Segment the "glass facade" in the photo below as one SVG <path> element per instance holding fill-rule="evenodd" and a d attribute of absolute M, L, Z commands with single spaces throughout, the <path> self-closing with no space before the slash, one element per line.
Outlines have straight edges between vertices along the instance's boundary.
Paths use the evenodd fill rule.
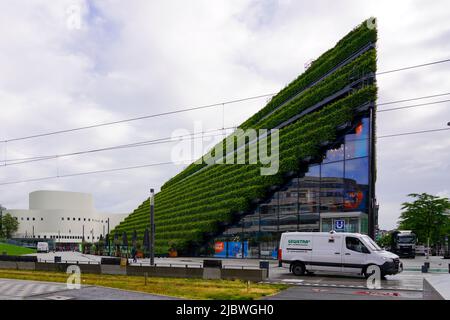
<path fill-rule="evenodd" d="M 255 210 L 246 215 L 236 224 L 226 229 L 222 235 L 215 239 L 215 256 L 223 257 L 276 258 L 279 238 L 282 232 L 291 231 L 329 231 L 334 229 L 338 231 L 367 233 L 367 217 L 369 202 L 369 127 L 370 123 L 369 118 L 362 118 L 351 132 L 347 134 L 338 142 L 338 146 L 327 151 L 321 163 L 310 165 L 307 172 L 303 175 L 295 176 L 269 199 L 265 203 L 259 204 Z M 344 222 L 345 227 L 341 230 L 335 229 L 335 223 L 338 219 Z M 229 247 L 236 248 L 230 251 Z"/>

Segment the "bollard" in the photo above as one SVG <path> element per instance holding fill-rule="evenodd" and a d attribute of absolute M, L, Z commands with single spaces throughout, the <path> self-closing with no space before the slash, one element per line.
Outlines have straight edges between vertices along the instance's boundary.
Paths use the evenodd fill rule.
<path fill-rule="evenodd" d="M 260 261 L 259 265 L 260 269 L 266 269 L 267 271 L 267 278 L 269 275 L 269 261 L 263 260 L 265 261 Z"/>

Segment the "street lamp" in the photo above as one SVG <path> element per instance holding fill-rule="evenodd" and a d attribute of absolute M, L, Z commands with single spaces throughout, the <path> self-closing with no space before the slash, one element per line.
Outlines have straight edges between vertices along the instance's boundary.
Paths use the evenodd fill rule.
<path fill-rule="evenodd" d="M 108 242 L 108 248 L 109 256 L 111 256 L 111 251 L 110 238 L 109 233 L 110 235 L 110 219 L 108 216 L 107 224 L 108 222 L 107 226 Z"/>
<path fill-rule="evenodd" d="M 154 265 L 154 248 L 155 234 L 154 215 L 154 190 L 152 187 L 150 190 L 150 196 L 149 200 L 150 204 L 150 234 L 151 232 L 149 248 L 150 246 L 150 265 Z"/>

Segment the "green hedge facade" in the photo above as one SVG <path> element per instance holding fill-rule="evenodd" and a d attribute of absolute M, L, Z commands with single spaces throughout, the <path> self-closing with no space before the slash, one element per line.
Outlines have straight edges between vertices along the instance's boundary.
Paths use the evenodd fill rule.
<path fill-rule="evenodd" d="M 274 186 L 281 185 L 289 174 L 300 170 L 301 164 L 321 157 L 329 144 L 335 140 L 341 128 L 355 119 L 369 103 L 375 104 L 377 93 L 375 81 L 376 63 L 376 47 L 377 33 L 375 28 L 371 28 L 364 22 L 339 41 L 336 46 L 323 54 L 302 74 L 283 89 L 262 109 L 243 123 L 239 128 L 246 129 L 272 129 L 289 120 L 293 121 L 279 130 L 280 149 L 279 154 L 280 166 L 277 174 L 268 176 L 260 175 L 261 164 L 216 164 L 212 165 L 200 164 L 192 164 L 163 185 L 160 192 L 155 195 L 156 254 L 166 254 L 171 246 L 176 248 L 179 253 L 187 252 L 191 253 L 222 231 L 225 226 L 253 208 L 256 203 L 270 196 Z M 121 235 L 124 231 L 129 235 L 136 230 L 140 239 L 149 225 L 149 203 L 148 198 L 110 233 Z M 302 113 L 306 113 L 294 121 L 292 119 Z M 270 136 L 260 140 L 270 140 Z"/>

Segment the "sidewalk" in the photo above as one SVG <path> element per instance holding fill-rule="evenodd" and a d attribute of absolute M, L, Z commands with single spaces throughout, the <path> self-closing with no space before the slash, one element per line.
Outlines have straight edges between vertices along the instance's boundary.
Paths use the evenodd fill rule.
<path fill-rule="evenodd" d="M 401 259 L 405 271 L 416 271 L 421 272 L 421 266 L 426 262 L 430 262 L 430 267 L 429 272 L 434 273 L 449 273 L 449 269 L 450 259 L 443 259 L 443 257 L 437 256 L 429 256 L 429 259 L 426 258 L 426 256 L 416 256 L 415 259 Z"/>

